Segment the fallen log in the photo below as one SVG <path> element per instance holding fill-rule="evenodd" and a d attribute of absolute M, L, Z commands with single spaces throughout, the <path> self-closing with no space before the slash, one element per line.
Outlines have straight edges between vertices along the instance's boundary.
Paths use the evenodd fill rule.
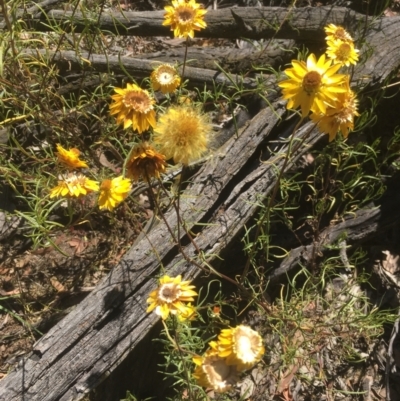
<path fill-rule="evenodd" d="M 160 272 L 160 265 L 171 275 L 183 273 L 187 279 L 197 277 L 202 272 L 184 259 L 171 239 L 165 224 L 161 223 L 126 254 L 121 262 L 73 312 L 55 326 L 35 344 L 30 354 L 22 358 L 16 370 L 0 382 L 0 401 L 15 401 L 23 399 L 33 401 L 78 400 L 104 380 L 126 357 L 135 348 L 158 321 L 155 315 L 146 313 L 146 295 L 158 285 L 155 278 Z M 277 126 L 280 117 L 284 111 L 284 103 L 278 102 L 274 104 L 275 110 L 264 109 L 247 125 L 239 135 L 228 142 L 198 172 L 182 197 L 182 215 L 187 224 L 187 228 L 197 233 L 195 242 L 210 264 L 215 263 L 215 256 L 228 249 L 243 227 L 255 215 L 260 194 L 267 196 L 275 184 L 278 170 L 282 167 L 286 146 L 283 146 L 279 155 L 265 163 L 259 159 L 262 149 L 270 139 L 274 139 L 282 134 Z M 361 80 L 361 71 L 368 72 L 364 82 L 378 82 L 394 71 L 393 65 L 398 59 L 399 44 L 392 53 L 382 50 L 377 53 L 379 69 L 368 61 L 358 71 Z M 296 138 L 304 141 L 304 146 L 291 158 L 288 169 L 323 136 L 307 124 L 296 133 Z M 381 21 L 382 33 L 378 30 L 368 35 L 376 46 L 383 47 L 381 42 L 390 43 L 399 35 L 396 19 L 393 32 L 389 32 L 392 22 Z M 196 249 L 182 233 L 181 242 L 186 244 L 184 250 L 188 258 L 200 260 Z M 166 215 L 169 226 L 176 230 L 176 214 L 172 211 Z"/>
<path fill-rule="evenodd" d="M 31 353 L 22 359 L 17 370 L 13 371 L 0 384 L 0 400 L 15 401 L 24 397 L 31 401 L 78 400 L 95 387 L 122 361 L 158 321 L 156 314 L 146 314 L 146 297 L 157 285 L 154 276 L 160 273 L 160 265 L 171 275 L 183 273 L 188 278 L 196 277 L 203 272 L 185 261 L 172 241 L 164 224 L 160 224 L 129 251 L 121 262 L 74 311 L 55 326 L 35 344 Z M 284 110 L 284 103 L 276 103 L 275 110 L 265 109 L 256 116 L 238 137 L 233 138 L 207 163 L 198 172 L 193 182 L 183 194 L 181 214 L 187 224 L 188 229 L 198 233 L 195 240 L 197 248 L 203 252 L 208 262 L 212 264 L 216 255 L 224 251 L 241 231 L 244 225 L 255 213 L 260 193 L 268 194 L 276 183 L 277 171 L 282 165 L 284 159 L 278 154 L 275 163 L 264 163 L 259 160 L 261 148 L 267 137 L 276 134 L 273 130 Z M 305 138 L 305 143 L 289 163 L 289 167 L 311 146 L 323 136 L 308 123 L 297 134 L 298 138 Z M 197 250 L 190 242 L 184 249 L 187 256 L 198 260 Z M 173 211 L 166 216 L 169 225 L 176 233 L 176 216 Z M 181 243 L 187 243 L 187 239 L 182 234 Z M 286 153 L 286 145 L 281 152 Z M 241 178 L 237 185 L 237 176 Z"/>
<path fill-rule="evenodd" d="M 337 243 L 339 239 L 344 240 L 347 246 L 357 246 L 363 243 L 371 240 L 378 235 L 382 234 L 390 228 L 400 223 L 400 209 L 397 207 L 400 201 L 400 195 L 397 191 L 386 192 L 382 199 L 379 201 L 379 205 L 373 205 L 369 208 L 362 209 L 356 212 L 355 215 L 348 218 L 344 221 L 335 225 L 328 227 L 320 233 L 319 240 L 315 243 L 305 246 L 301 246 L 291 250 L 289 255 L 282 261 L 280 265 L 267 275 L 267 279 L 273 284 L 281 280 L 294 270 L 301 266 L 308 266 L 313 258 L 318 255 L 318 259 L 328 250 L 328 246 Z M 395 181 L 395 188 L 398 188 L 399 180 Z"/>
<path fill-rule="evenodd" d="M 366 21 L 365 15 L 352 11 L 346 7 L 321 7 L 286 8 L 280 7 L 239 7 L 216 10 L 208 10 L 205 18 L 207 28 L 196 33 L 196 37 L 215 38 L 234 38 L 243 37 L 253 39 L 271 38 L 284 39 L 301 39 L 302 41 L 323 42 L 325 36 L 323 28 L 329 22 L 349 28 L 355 28 Z M 164 19 L 165 11 L 124 12 L 114 11 L 105 12 L 101 15 L 61 10 L 51 10 L 46 14 L 38 13 L 25 19 L 26 24 L 31 28 L 38 31 L 51 31 L 56 26 L 68 31 L 72 28 L 76 34 L 90 29 L 122 35 L 149 36 L 171 36 L 170 27 L 162 25 Z M 5 27 L 4 22 L 0 24 L 0 29 Z"/>
<path fill-rule="evenodd" d="M 400 65 L 400 17 L 393 17 L 389 18 L 379 18 L 369 25 L 363 40 L 365 44 L 362 48 L 360 54 L 366 60 L 357 65 L 353 79 L 358 82 L 359 87 L 381 84 L 397 71 Z M 56 63 L 61 70 L 82 69 L 82 66 L 91 67 L 101 72 L 125 73 L 126 71 L 133 76 L 139 78 L 147 77 L 157 64 L 154 60 L 148 60 L 141 57 L 133 58 L 129 57 L 107 56 L 82 52 L 78 55 L 73 51 L 63 51 L 55 52 L 44 50 L 34 50 L 27 52 L 27 57 L 42 57 Z M 185 77 L 192 86 L 215 83 L 220 84 L 230 84 L 230 80 L 247 88 L 253 88 L 257 85 L 253 79 L 234 74 L 227 76 L 220 71 L 193 67 L 189 65 L 185 69 Z M 320 28 L 331 22 L 343 23 L 345 20 L 337 22 L 335 18 L 335 12 L 331 15 L 325 7 L 320 7 L 318 12 L 310 12 L 310 18 L 316 16 L 321 19 Z M 298 31 L 302 36 L 307 34 L 307 30 L 300 24 Z M 257 58 L 255 54 L 249 58 L 257 65 Z M 275 81 L 274 77 L 271 77 L 271 82 Z M 320 37 L 325 38 L 322 32 Z M 312 25 L 311 20 L 307 20 Z M 345 15 L 344 11 L 340 12 Z M 224 59 L 228 64 L 228 60 Z"/>

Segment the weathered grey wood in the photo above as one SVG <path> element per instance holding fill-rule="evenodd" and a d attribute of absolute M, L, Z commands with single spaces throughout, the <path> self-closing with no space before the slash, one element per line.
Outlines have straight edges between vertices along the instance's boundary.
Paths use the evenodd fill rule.
<path fill-rule="evenodd" d="M 269 67 L 276 69 L 287 63 L 292 59 L 296 57 L 295 50 L 295 41 L 291 40 L 273 40 L 258 44 L 253 46 L 249 44 L 245 48 L 224 47 L 189 47 L 187 57 L 189 66 L 199 68 L 215 70 L 217 64 L 225 70 L 236 74 L 243 73 L 247 73 L 257 67 L 262 67 L 266 69 Z M 177 47 L 173 47 L 169 49 L 145 54 L 146 60 L 154 60 L 155 63 L 177 63 L 182 64 L 185 54 L 185 45 Z"/>
<path fill-rule="evenodd" d="M 88 61 L 90 62 L 90 66 L 100 72 L 112 72 L 125 75 L 127 72 L 136 79 L 147 78 L 158 64 L 153 60 L 149 60 L 142 58 L 107 56 L 95 54 L 90 55 L 86 52 L 82 52 L 78 55 L 73 51 L 63 51 L 55 52 L 44 50 L 31 50 L 26 52 L 26 57 L 31 57 L 48 60 L 53 60 L 62 71 L 77 70 L 81 70 L 83 65 L 89 68 Z M 233 74 L 226 75 L 220 71 L 206 69 L 186 66 L 185 71 L 185 79 L 189 79 L 189 87 L 203 87 L 205 83 L 210 85 L 217 84 L 231 85 L 234 82 L 246 88 L 254 88 L 256 85 L 255 79 L 243 77 L 239 75 Z"/>
<path fill-rule="evenodd" d="M 360 52 L 361 58 L 360 63 L 356 66 L 354 77 L 362 87 L 368 84 L 381 84 L 392 74 L 397 71 L 400 65 L 400 17 L 393 17 L 389 18 L 379 18 L 368 24 L 368 29 L 363 40 L 364 44 Z M 72 68 L 77 69 L 88 63 L 83 59 L 89 59 L 92 67 L 99 71 L 124 73 L 121 63 L 132 76 L 139 77 L 148 76 L 156 65 L 154 61 L 141 58 L 137 58 L 96 55 L 88 55 L 85 51 L 78 55 L 71 51 L 58 52 L 55 56 L 53 52 L 42 50 L 36 50 L 30 53 L 36 57 L 43 57 L 54 60 L 62 69 Z M 188 66 L 185 70 L 185 76 L 189 81 L 190 85 L 194 86 L 212 82 L 229 84 L 229 80 L 222 72 Z M 311 9 L 320 11 L 310 12 L 310 19 L 319 16 L 321 26 L 330 22 L 336 22 L 337 16 L 334 11 L 330 14 L 324 6 Z M 255 82 L 250 78 L 244 78 L 232 73 L 231 78 L 236 82 L 241 82 L 247 88 L 255 87 Z M 306 35 L 307 31 L 300 24 L 299 33 Z M 295 24 L 302 21 L 297 19 Z M 345 15 L 343 10 L 340 15 Z"/>
<path fill-rule="evenodd" d="M 169 274 L 183 273 L 187 277 L 197 277 L 201 272 L 192 265 L 186 263 L 172 242 L 164 224 L 160 224 L 125 255 L 123 260 L 73 312 L 60 322 L 36 343 L 31 354 L 21 360 L 20 367 L 0 382 L 0 401 L 28 400 L 33 401 L 78 400 L 103 380 L 135 347 L 157 321 L 157 316 L 145 312 L 147 294 L 156 287 L 155 276 L 160 273 L 161 264 Z M 224 251 L 256 211 L 260 194 L 268 195 L 275 182 L 277 170 L 282 166 L 282 157 L 277 157 L 274 164 L 259 161 L 261 150 L 284 110 L 283 103 L 276 103 L 274 113 L 269 109 L 262 110 L 248 125 L 238 137 L 233 138 L 214 155 L 213 159 L 204 165 L 182 197 L 182 213 L 189 227 L 199 232 L 195 242 L 208 258 L 208 263 L 213 263 L 215 255 Z M 399 35 L 398 18 L 379 20 L 367 37 L 369 45 L 378 52 L 378 58 L 357 69 L 357 77 L 365 76 L 365 82 L 379 82 L 393 72 L 396 61 L 398 67 Z M 343 24 L 347 21 L 351 24 L 358 21 L 350 11 L 348 19 L 340 19 L 333 9 L 330 15 L 325 8 L 315 8 L 321 15 L 319 28 L 308 28 L 307 13 L 314 13 L 309 9 L 301 9 L 297 19 L 290 19 L 292 23 L 306 28 L 304 40 L 321 31 L 321 23 L 333 22 Z M 314 130 L 308 133 L 312 125 L 308 124 L 295 135 L 299 138 L 306 138 L 302 152 L 317 142 L 321 135 Z M 187 245 L 184 252 L 190 257 L 195 258 L 197 253 L 192 245 Z M 176 228 L 176 215 L 172 212 L 166 215 L 170 226 Z M 380 50 L 389 44 L 393 45 L 393 52 Z M 289 168 L 299 158 L 300 153 L 290 161 Z M 258 12 L 258 22 L 264 9 L 252 9 Z M 296 32 L 290 25 L 285 32 Z M 260 27 L 260 32 L 267 33 L 269 29 Z M 277 12 L 278 22 L 281 15 Z"/>
<path fill-rule="evenodd" d="M 341 238 L 345 239 L 347 245 L 357 245 L 370 240 L 384 232 L 389 228 L 399 224 L 400 220 L 400 210 L 397 206 L 400 201 L 400 196 L 398 190 L 395 197 L 393 193 L 385 195 L 379 205 L 357 211 L 355 215 L 336 225 L 330 226 L 321 232 L 317 243 L 299 247 L 291 250 L 289 255 L 281 262 L 280 266 L 266 276 L 270 280 L 271 284 L 283 278 L 290 272 L 297 268 L 301 265 L 308 266 L 313 258 L 319 258 L 327 248 L 326 247 L 335 243 Z M 398 187 L 399 183 L 397 180 L 396 184 Z"/>
<path fill-rule="evenodd" d="M 354 29 L 365 22 L 365 16 L 348 9 L 340 7 L 312 7 L 296 8 L 268 7 L 236 7 L 231 9 L 209 10 L 205 17 L 207 28 L 196 33 L 196 37 L 233 38 L 243 37 L 253 39 L 270 38 L 297 39 L 322 42 L 324 38 L 323 26 L 330 22 Z M 37 14 L 26 21 L 30 26 L 36 30 L 46 31 L 51 30 L 50 24 L 62 27 L 67 30 L 72 26 L 77 33 L 87 29 L 92 25 L 94 29 L 98 29 L 122 35 L 153 36 L 171 36 L 170 27 L 162 26 L 165 11 L 125 12 L 108 11 L 103 13 L 100 18 L 95 14 L 58 10 L 52 10 L 46 15 Z"/>
<path fill-rule="evenodd" d="M 22 399 L 23 393 L 29 401 L 77 400 L 103 380 L 126 356 L 157 321 L 157 316 L 145 312 L 147 294 L 156 287 L 155 274 L 159 274 L 161 263 L 170 274 L 184 273 L 186 277 L 196 277 L 202 272 L 183 261 L 164 225 L 160 223 L 153 231 L 125 255 L 123 260 L 77 308 L 34 345 L 32 355 L 24 359 L 19 369 L 9 374 L 0 384 L 0 400 L 14 401 Z M 275 183 L 277 169 L 282 163 L 282 157 L 277 157 L 275 166 L 259 161 L 260 146 L 273 128 L 284 110 L 282 104 L 275 104 L 276 110 L 265 109 L 257 115 L 239 137 L 231 140 L 199 172 L 194 181 L 182 196 L 182 215 L 190 228 L 200 231 L 195 241 L 212 264 L 214 255 L 224 250 L 255 212 L 259 193 L 267 194 Z M 298 133 L 299 137 L 309 136 L 302 151 L 322 136 L 315 131 L 308 135 L 309 124 Z M 233 183 L 238 174 L 246 177 L 233 190 L 224 194 L 224 188 Z M 171 212 L 166 216 L 170 226 L 176 227 L 175 213 Z M 189 245 L 184 249 L 189 257 L 196 258 L 194 246 Z M 296 161 L 298 154 L 291 163 Z"/>

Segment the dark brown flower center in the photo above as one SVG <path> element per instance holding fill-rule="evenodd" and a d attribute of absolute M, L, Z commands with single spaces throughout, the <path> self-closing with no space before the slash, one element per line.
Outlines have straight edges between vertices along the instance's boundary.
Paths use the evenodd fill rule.
<path fill-rule="evenodd" d="M 338 27 L 334 34 L 335 38 L 345 41 L 351 39 L 350 35 L 346 32 L 344 28 L 340 27 Z"/>
<path fill-rule="evenodd" d="M 110 190 L 112 185 L 112 184 L 111 180 L 107 179 L 106 179 L 102 182 L 101 187 L 101 189 L 104 190 Z"/>
<path fill-rule="evenodd" d="M 180 23 L 187 23 L 193 21 L 194 17 L 194 10 L 190 8 L 186 7 L 180 9 L 177 14 L 178 14 L 178 18 Z"/>
<path fill-rule="evenodd" d="M 341 44 L 336 53 L 337 53 L 337 57 L 340 59 L 346 59 L 348 58 L 351 51 L 351 46 L 349 45 L 350 44 L 345 43 Z"/>
<path fill-rule="evenodd" d="M 179 286 L 178 286 L 174 284 L 166 284 L 162 285 L 159 291 L 159 298 L 163 301 L 169 303 L 171 303 L 178 299 L 181 293 Z"/>
<path fill-rule="evenodd" d="M 322 77 L 321 76 L 318 72 L 314 71 L 310 71 L 304 76 L 302 84 L 304 90 L 310 95 L 313 93 L 317 92 L 321 84 Z"/>

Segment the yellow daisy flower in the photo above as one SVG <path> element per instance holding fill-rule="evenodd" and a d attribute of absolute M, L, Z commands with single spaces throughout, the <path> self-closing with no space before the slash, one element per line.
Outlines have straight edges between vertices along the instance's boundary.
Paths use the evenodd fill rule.
<path fill-rule="evenodd" d="M 235 328 L 222 330 L 218 338 L 218 355 L 222 358 L 226 358 L 228 365 L 236 365 L 240 371 L 251 368 L 254 364 L 260 361 L 265 351 L 260 334 L 247 326 L 241 325 Z"/>
<path fill-rule="evenodd" d="M 338 94 L 336 101 L 328 105 L 325 113 L 313 113 L 310 117 L 317 125 L 320 131 L 329 135 L 329 141 L 332 141 L 340 130 L 344 138 L 347 138 L 349 132 L 354 129 L 354 116 L 358 116 L 357 107 L 358 102 L 354 93 L 350 88 L 348 83 L 346 84 L 347 92 Z"/>
<path fill-rule="evenodd" d="M 338 63 L 342 66 L 348 66 L 351 64 L 355 65 L 358 60 L 358 54 L 359 50 L 355 48 L 353 42 L 345 42 L 341 40 L 335 40 L 333 41 L 328 41 L 327 44 L 328 45 L 326 53 L 328 57 L 336 63 Z"/>
<path fill-rule="evenodd" d="M 335 73 L 340 69 L 340 64 L 331 65 L 333 60 L 326 60 L 325 55 L 323 55 L 317 60 L 314 54 L 310 54 L 306 62 L 296 60 L 292 60 L 293 68 L 286 69 L 285 74 L 290 78 L 279 83 L 278 84 L 282 89 L 283 98 L 288 100 L 287 109 L 295 109 L 300 106 L 303 118 L 307 116 L 310 110 L 315 112 L 318 111 L 325 113 L 326 107 L 324 101 L 334 100 L 337 94 L 347 91 L 343 87 L 343 83 L 346 79 L 346 75 Z"/>
<path fill-rule="evenodd" d="M 160 279 L 160 285 L 157 289 L 150 293 L 147 302 L 149 305 L 147 312 L 155 311 L 163 320 L 167 319 L 170 313 L 174 315 L 182 314 L 184 316 L 190 316 L 193 307 L 185 304 L 185 302 L 195 301 L 193 297 L 198 294 L 193 290 L 194 286 L 190 285 L 190 281 L 182 281 L 181 275 L 174 278 L 165 276 Z"/>
<path fill-rule="evenodd" d="M 123 124 L 124 129 L 130 128 L 130 126 L 140 134 L 143 132 L 156 125 L 156 114 L 153 105 L 156 102 L 152 99 L 147 91 L 134 84 L 127 84 L 126 89 L 118 88 L 114 88 L 116 94 L 111 96 L 114 102 L 110 106 L 110 115 L 117 115 L 116 118 L 118 124 Z"/>
<path fill-rule="evenodd" d="M 98 182 L 89 179 L 81 174 L 76 174 L 72 173 L 64 176 L 61 176 L 57 186 L 50 190 L 50 198 L 57 197 L 77 197 L 84 196 L 92 192 L 96 192 L 99 190 L 99 186 Z"/>
<path fill-rule="evenodd" d="M 78 168 L 87 168 L 88 166 L 85 161 L 80 161 L 79 156 L 81 152 L 77 149 L 76 148 L 72 148 L 68 150 L 64 149 L 60 144 L 57 144 L 57 150 L 56 154 L 59 162 L 71 170 Z"/>
<path fill-rule="evenodd" d="M 165 156 L 159 153 L 150 145 L 146 142 L 142 142 L 133 147 L 128 157 L 126 164 L 126 172 L 128 177 L 136 181 L 141 177 L 146 180 L 152 178 L 159 178 L 161 173 L 165 172 L 166 165 Z"/>
<path fill-rule="evenodd" d="M 228 365 L 225 358 L 221 358 L 218 354 L 217 348 L 218 346 L 216 342 L 209 342 L 210 347 L 203 356 L 197 356 L 193 357 L 193 362 L 197 365 L 193 375 L 199 385 L 206 388 L 211 388 L 216 392 L 221 393 L 229 391 L 232 387 L 239 379 L 239 373 L 236 365 Z"/>
<path fill-rule="evenodd" d="M 207 11 L 200 8 L 201 4 L 197 4 L 195 0 L 172 0 L 172 6 L 166 6 L 165 9 L 166 13 L 164 19 L 163 26 L 171 25 L 171 28 L 174 32 L 174 37 L 178 37 L 185 38 L 187 37 L 194 38 L 194 31 L 199 31 L 207 26 L 204 20 L 204 16 Z"/>
<path fill-rule="evenodd" d="M 353 41 L 352 37 L 343 27 L 334 25 L 335 24 L 328 24 L 324 29 L 327 35 L 326 38 L 327 41 L 334 40 L 343 40 L 341 41 L 352 43 Z"/>
<path fill-rule="evenodd" d="M 211 127 L 207 120 L 206 116 L 201 114 L 197 108 L 186 105 L 172 106 L 160 117 L 157 125 L 154 130 L 154 143 L 158 145 L 160 150 L 168 159 L 172 158 L 175 163 L 180 163 L 187 165 L 191 162 L 198 159 L 204 154 L 207 149 Z"/>
<path fill-rule="evenodd" d="M 176 69 L 172 66 L 168 64 L 164 64 L 157 67 L 151 74 L 150 78 L 153 90 L 158 91 L 156 90 L 161 90 L 162 94 L 170 93 L 174 92 L 179 86 L 181 82 L 181 79 L 178 74 Z"/>
<path fill-rule="evenodd" d="M 107 179 L 102 182 L 100 188 L 100 193 L 98 201 L 99 209 L 106 209 L 110 211 L 112 210 L 128 196 L 131 189 L 131 181 L 123 176 L 119 176 L 111 180 Z"/>

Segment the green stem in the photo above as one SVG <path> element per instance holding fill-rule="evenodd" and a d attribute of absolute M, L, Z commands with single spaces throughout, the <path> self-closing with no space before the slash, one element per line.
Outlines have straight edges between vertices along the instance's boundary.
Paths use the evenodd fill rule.
<path fill-rule="evenodd" d="M 303 115 L 294 128 L 291 135 L 288 147 L 283 164 L 275 184 L 273 188 L 272 194 L 267 205 L 267 209 L 266 213 L 263 217 L 257 224 L 255 236 L 255 240 L 252 247 L 251 247 L 249 255 L 247 259 L 245 267 L 241 276 L 240 282 L 243 282 L 248 273 L 250 266 L 251 261 L 253 258 L 257 248 L 257 240 L 260 234 L 261 228 L 265 221 L 269 221 L 271 209 L 276 197 L 280 184 L 282 178 L 284 174 L 292 152 L 292 147 L 294 138 L 296 131 L 304 120 Z"/>

